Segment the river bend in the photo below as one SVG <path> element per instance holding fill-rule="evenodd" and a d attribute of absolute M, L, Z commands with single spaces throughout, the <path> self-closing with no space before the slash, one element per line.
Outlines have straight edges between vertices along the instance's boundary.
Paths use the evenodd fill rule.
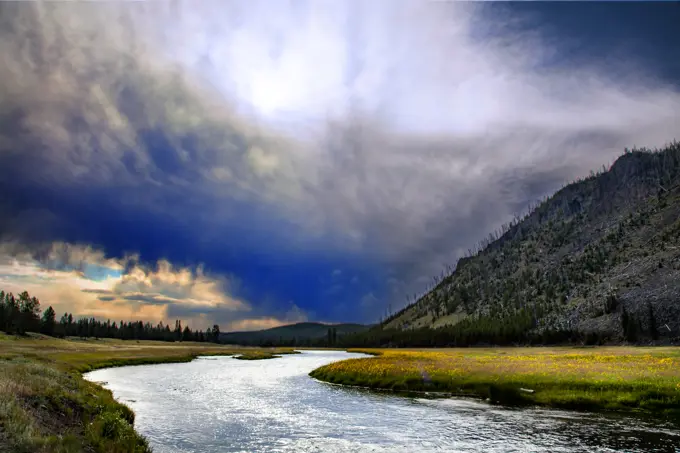
<path fill-rule="evenodd" d="M 369 452 L 488 452 L 680 452 L 680 432 L 676 427 L 655 421 L 548 410 L 500 408 L 473 400 L 412 398 L 331 385 L 312 380 L 307 374 L 316 367 L 339 360 L 363 355 L 336 351 L 306 351 L 300 354 L 268 360 L 244 361 L 228 357 L 203 357 L 187 363 L 133 366 L 98 370 L 84 376 L 91 381 L 104 382 L 118 400 L 130 406 L 136 413 L 136 429 L 148 439 L 155 453 L 294 452 L 298 453 Z"/>

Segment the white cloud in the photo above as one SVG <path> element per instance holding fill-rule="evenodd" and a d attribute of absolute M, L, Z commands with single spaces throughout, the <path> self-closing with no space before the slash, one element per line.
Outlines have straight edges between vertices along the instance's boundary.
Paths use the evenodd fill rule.
<path fill-rule="evenodd" d="M 256 313 L 251 304 L 230 294 L 230 280 L 224 277 L 206 275 L 200 267 L 195 269 L 177 267 L 165 260 L 160 260 L 152 267 L 144 265 L 129 258 L 119 260 L 107 257 L 100 251 L 90 247 L 59 243 L 32 250 L 25 247 L 3 245 L 0 249 L 0 289 L 17 294 L 25 290 L 40 299 L 44 309 L 50 305 L 60 314 L 66 312 L 72 313 L 76 316 L 93 316 L 104 319 L 142 320 L 154 323 L 161 321 L 167 323 L 179 318 L 195 328 L 205 328 L 219 322 L 224 330 L 232 326 L 270 326 L 306 320 L 306 314 L 295 304 L 281 319 Z M 114 276 L 94 279 L 88 273 L 92 264 L 113 271 Z"/>

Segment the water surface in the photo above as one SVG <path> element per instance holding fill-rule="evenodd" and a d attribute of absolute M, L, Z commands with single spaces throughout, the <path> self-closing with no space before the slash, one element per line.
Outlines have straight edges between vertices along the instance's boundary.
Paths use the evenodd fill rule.
<path fill-rule="evenodd" d="M 227 357 L 204 357 L 189 363 L 134 366 L 99 370 L 85 375 L 91 381 L 104 382 L 118 400 L 127 404 L 136 412 L 136 429 L 148 438 L 155 453 L 272 452 L 408 452 L 680 452 L 680 430 L 675 426 L 656 421 L 547 410 L 502 408 L 471 400 L 412 398 L 331 385 L 312 380 L 307 374 L 316 367 L 338 360 L 362 355 L 336 351 L 306 351 L 302 354 L 268 360 L 242 361 Z"/>

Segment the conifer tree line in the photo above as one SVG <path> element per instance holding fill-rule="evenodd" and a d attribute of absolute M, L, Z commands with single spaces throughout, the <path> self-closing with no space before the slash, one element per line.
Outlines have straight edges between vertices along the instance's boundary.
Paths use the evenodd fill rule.
<path fill-rule="evenodd" d="M 50 306 L 42 312 L 40 301 L 36 297 L 32 297 L 25 291 L 15 297 L 11 292 L 0 291 L 0 330 L 13 334 L 23 335 L 28 332 L 38 332 L 52 336 L 64 337 L 69 336 L 84 337 L 168 341 L 178 341 L 219 342 L 220 334 L 219 326 L 215 325 L 205 331 L 197 330 L 191 330 L 188 325 L 183 327 L 180 320 L 176 320 L 174 326 L 160 322 L 155 326 L 148 322 L 138 321 L 104 321 L 98 320 L 93 317 L 81 317 L 77 319 L 70 313 L 64 313 L 58 321 L 54 308 Z"/>
<path fill-rule="evenodd" d="M 387 329 L 380 325 L 364 332 L 342 336 L 332 346 L 343 347 L 449 347 L 494 346 L 559 345 L 579 344 L 592 345 L 600 345 L 618 342 L 618 338 L 597 332 L 583 332 L 567 327 L 545 329 L 539 332 L 534 329 L 539 321 L 532 310 L 522 309 L 513 314 L 504 316 L 473 315 L 452 326 L 436 328 L 427 327 L 403 330 L 391 328 Z M 633 344 L 650 339 L 654 341 L 659 339 L 658 326 L 652 307 L 648 304 L 646 326 L 640 316 L 623 310 L 620 320 L 624 341 Z"/>

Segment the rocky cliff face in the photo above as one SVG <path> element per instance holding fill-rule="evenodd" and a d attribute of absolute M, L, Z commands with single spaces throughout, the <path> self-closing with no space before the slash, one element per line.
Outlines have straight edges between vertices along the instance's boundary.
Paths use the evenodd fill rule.
<path fill-rule="evenodd" d="M 564 187 L 522 219 L 509 226 L 500 237 L 486 244 L 478 254 L 460 260 L 454 272 L 446 277 L 429 293 L 385 322 L 383 328 L 404 330 L 422 327 L 451 327 L 465 320 L 467 325 L 492 319 L 516 320 L 518 314 L 531 317 L 529 328 L 535 335 L 545 331 L 574 331 L 605 341 L 654 339 L 667 340 L 680 336 L 680 143 L 674 143 L 662 150 L 625 152 L 608 170 Z"/>

